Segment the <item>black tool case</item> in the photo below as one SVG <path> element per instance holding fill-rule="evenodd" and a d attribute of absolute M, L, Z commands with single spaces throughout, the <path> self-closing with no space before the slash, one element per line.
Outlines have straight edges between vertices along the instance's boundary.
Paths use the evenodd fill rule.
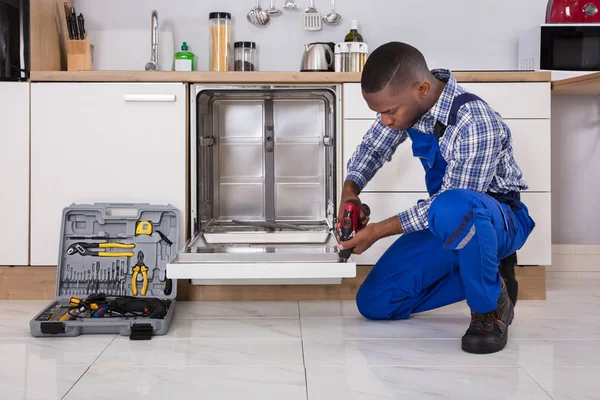
<path fill-rule="evenodd" d="M 135 339 L 150 339 L 152 335 L 166 335 L 174 316 L 177 290 L 177 282 L 166 278 L 166 267 L 170 260 L 176 256 L 180 245 L 179 212 L 175 207 L 168 205 L 95 203 L 91 204 L 74 204 L 63 209 L 56 283 L 56 299 L 30 321 L 30 332 L 33 337 L 70 337 L 82 334 L 120 334 Z M 137 274 L 136 285 L 132 285 L 133 275 Z M 147 275 L 147 288 L 144 292 L 145 275 Z"/>

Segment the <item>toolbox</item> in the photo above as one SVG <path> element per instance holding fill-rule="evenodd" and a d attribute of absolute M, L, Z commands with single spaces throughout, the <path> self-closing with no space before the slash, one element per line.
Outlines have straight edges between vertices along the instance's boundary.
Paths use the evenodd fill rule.
<path fill-rule="evenodd" d="M 118 334 L 129 337 L 133 340 L 149 339 L 154 335 L 163 335 L 167 333 L 174 316 L 177 291 L 177 282 L 166 277 L 166 267 L 171 258 L 175 257 L 180 246 L 179 229 L 180 220 L 178 209 L 170 205 L 96 203 L 92 204 L 74 204 L 64 209 L 62 215 L 56 283 L 56 299 L 30 321 L 30 332 L 33 337 L 71 337 L 83 334 Z"/>

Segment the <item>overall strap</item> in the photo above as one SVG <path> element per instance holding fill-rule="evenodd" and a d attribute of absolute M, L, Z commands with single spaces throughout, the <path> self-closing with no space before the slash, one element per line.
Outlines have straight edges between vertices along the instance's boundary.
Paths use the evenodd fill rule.
<path fill-rule="evenodd" d="M 454 98 L 449 114 L 448 125 L 455 125 L 457 121 L 457 117 L 459 109 L 465 104 L 474 101 L 483 100 L 477 96 L 471 93 L 463 93 Z M 434 135 L 438 141 L 442 137 L 446 130 L 447 126 L 438 121 L 437 121 L 434 127 Z"/>

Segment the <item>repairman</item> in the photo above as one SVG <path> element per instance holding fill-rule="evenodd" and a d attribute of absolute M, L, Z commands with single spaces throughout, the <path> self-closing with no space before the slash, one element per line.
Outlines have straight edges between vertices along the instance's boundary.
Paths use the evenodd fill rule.
<path fill-rule="evenodd" d="M 377 113 L 376 119 L 349 161 L 341 199 L 342 206 L 349 199 L 359 200 L 359 195 L 378 170 L 391 159 L 397 147 L 410 139 L 414 156 L 419 158 L 425 170 L 425 181 L 429 197 L 381 222 L 369 223 L 369 218 L 361 211 L 360 222 L 361 228 L 351 240 L 340 244 L 340 249 L 353 248 L 353 254 L 361 254 L 381 238 L 401 234 L 377 262 L 358 291 L 356 301 L 359 310 L 364 317 L 375 320 L 407 319 L 410 315 L 445 306 L 465 299 L 471 311 L 471 322 L 462 339 L 462 350 L 472 353 L 493 353 L 505 348 L 517 298 L 517 284 L 515 277 L 516 251 L 522 247 L 535 225 L 519 193 L 528 188 L 513 154 L 511 132 L 501 116 L 482 99 L 466 91 L 448 70 L 438 69 L 430 71 L 421 52 L 407 43 L 391 42 L 376 49 L 367 60 L 361 78 L 362 94 L 370 109 Z M 339 221 L 344 211 L 340 206 Z"/>

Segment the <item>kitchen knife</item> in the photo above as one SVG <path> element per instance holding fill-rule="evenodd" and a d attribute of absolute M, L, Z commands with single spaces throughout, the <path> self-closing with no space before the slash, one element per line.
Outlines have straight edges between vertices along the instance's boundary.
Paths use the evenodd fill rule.
<path fill-rule="evenodd" d="M 68 35 L 70 40 L 74 40 L 72 26 L 70 16 L 69 8 L 67 2 L 65 2 L 64 5 L 65 15 L 67 27 Z"/>
<path fill-rule="evenodd" d="M 74 35 L 75 40 L 79 40 L 79 30 L 77 22 L 77 17 L 75 13 L 75 8 L 73 7 L 71 7 L 71 20 L 73 25 L 73 29 Z"/>
<path fill-rule="evenodd" d="M 84 17 L 82 13 L 80 13 L 78 17 L 79 32 L 80 38 L 82 41 L 85 37 L 85 36 Z"/>

